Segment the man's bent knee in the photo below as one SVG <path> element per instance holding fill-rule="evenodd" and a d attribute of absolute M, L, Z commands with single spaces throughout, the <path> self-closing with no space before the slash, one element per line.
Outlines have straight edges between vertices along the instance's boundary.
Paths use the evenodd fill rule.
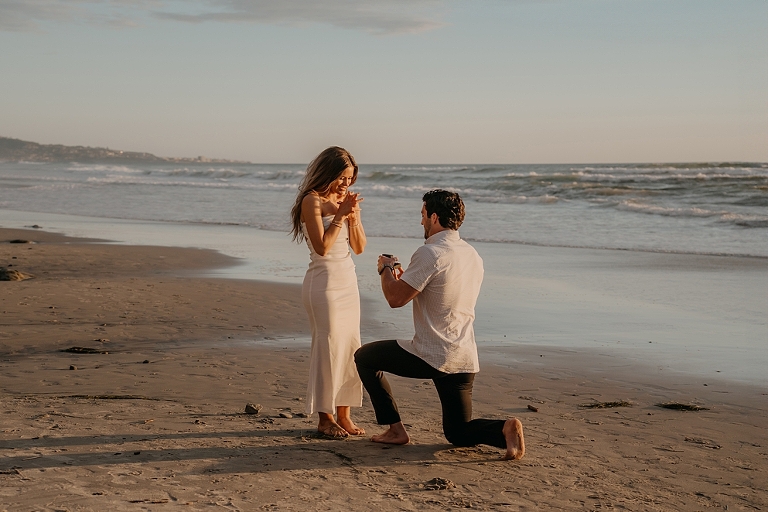
<path fill-rule="evenodd" d="M 366 349 L 367 345 L 364 345 L 356 350 L 354 354 L 354 360 L 356 365 L 359 366 L 367 359 L 366 354 Z"/>
<path fill-rule="evenodd" d="M 368 367 L 375 366 L 379 359 L 376 353 L 381 347 L 377 346 L 384 341 L 391 341 L 389 340 L 383 340 L 381 341 L 377 341 L 366 344 L 357 349 L 354 355 L 355 364 L 358 366 L 366 366 Z"/>

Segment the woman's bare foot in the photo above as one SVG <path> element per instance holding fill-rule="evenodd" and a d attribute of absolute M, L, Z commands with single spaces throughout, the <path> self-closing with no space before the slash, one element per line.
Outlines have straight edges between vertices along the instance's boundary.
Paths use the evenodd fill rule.
<path fill-rule="evenodd" d="M 326 436 L 339 439 L 348 437 L 348 432 L 337 424 L 334 423 L 329 425 L 324 426 L 318 425 L 318 432 Z"/>
<path fill-rule="evenodd" d="M 337 406 L 336 423 L 340 426 L 347 432 L 352 435 L 364 435 L 365 433 L 364 429 L 358 428 L 351 419 L 351 406 Z"/>
<path fill-rule="evenodd" d="M 399 422 L 395 424 L 391 424 L 388 430 L 380 434 L 372 436 L 371 441 L 380 443 L 402 445 L 408 444 L 410 440 L 409 436 L 402 422 Z"/>
<path fill-rule="evenodd" d="M 319 412 L 318 432 L 326 436 L 334 438 L 346 438 L 349 434 L 345 429 L 338 425 L 331 414 Z"/>
<path fill-rule="evenodd" d="M 338 421 L 338 425 L 351 435 L 359 436 L 365 434 L 365 430 L 359 427 L 349 418 L 340 418 Z"/>
<path fill-rule="evenodd" d="M 525 447 L 522 424 L 517 418 L 511 418 L 505 422 L 502 432 L 503 432 L 506 442 L 507 449 L 506 453 L 502 458 L 502 460 L 519 460 L 525 455 Z"/>

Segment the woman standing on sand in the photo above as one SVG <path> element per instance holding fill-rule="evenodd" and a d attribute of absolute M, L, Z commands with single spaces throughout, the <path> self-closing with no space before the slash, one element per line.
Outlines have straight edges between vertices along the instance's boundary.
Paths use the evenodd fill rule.
<path fill-rule="evenodd" d="M 298 242 L 306 240 L 310 254 L 310 263 L 303 283 L 302 298 L 310 320 L 312 336 L 309 380 L 307 393 L 306 412 L 311 415 L 317 410 L 319 417 L 318 432 L 333 437 L 365 434 L 364 430 L 357 427 L 351 419 L 349 408 L 362 406 L 362 386 L 354 362 L 354 353 L 360 346 L 360 305 L 355 266 L 351 258 L 350 248 L 357 254 L 362 253 L 367 242 L 361 221 L 359 202 L 363 199 L 348 189 L 357 179 L 358 167 L 350 153 L 341 147 L 330 147 L 318 155 L 309 165 L 291 212 L 293 239 Z"/>

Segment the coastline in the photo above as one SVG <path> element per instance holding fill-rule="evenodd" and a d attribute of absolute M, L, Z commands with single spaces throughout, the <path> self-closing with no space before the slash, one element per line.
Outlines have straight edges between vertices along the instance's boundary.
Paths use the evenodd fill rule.
<path fill-rule="evenodd" d="M 440 429 L 440 413 L 431 383 L 392 378 L 398 402 L 415 441 L 406 447 L 380 446 L 361 438 L 333 441 L 314 437 L 314 418 L 301 418 L 308 365 L 308 331 L 296 284 L 206 277 L 211 267 L 230 265 L 236 260 L 208 250 L 106 244 L 30 230 L 23 232 L 0 229 L 0 259 L 39 277 L 21 282 L 3 282 L 0 390 L 4 414 L 0 415 L 0 501 L 8 510 L 38 508 L 101 510 L 163 509 L 184 504 L 194 509 L 218 505 L 234 509 L 325 510 L 333 508 L 399 510 L 465 508 L 488 510 L 603 508 L 638 510 L 762 509 L 768 506 L 764 491 L 768 479 L 763 462 L 768 444 L 768 393 L 763 386 L 650 372 L 607 351 L 521 344 L 480 344 L 481 370 L 475 386 L 475 416 L 492 417 L 518 416 L 526 427 L 527 455 L 517 463 L 498 461 L 499 451 L 490 447 L 455 448 L 447 444 Z M 378 431 L 368 399 L 354 417 L 370 433 Z M 663 401 L 700 405 L 708 410 L 676 412 L 655 406 Z M 59 351 L 77 345 L 103 349 L 106 354 L 76 354 Z M 590 409 L 586 404 L 627 400 L 629 407 Z M 248 401 L 264 406 L 257 416 L 242 413 Z M 23 237 L 40 240 L 38 244 L 8 244 L 6 240 Z M 453 484 L 432 490 L 435 477 Z"/>
<path fill-rule="evenodd" d="M 768 339 L 768 293 L 768 258 L 667 253 L 473 242 L 485 262 L 485 279 L 477 307 L 476 336 L 479 347 L 504 345 L 590 350 L 632 362 L 668 376 L 715 378 L 768 388 L 768 351 L 764 350 Z M 126 220 L 0 210 L 4 227 L 24 228 L 41 223 L 46 230 L 86 238 L 117 239 L 109 245 L 138 246 L 144 245 L 207 249 L 230 257 L 232 265 L 197 271 L 197 276 L 301 285 L 307 264 L 307 247 L 293 243 L 285 233 L 239 226 Z M 375 268 L 377 253 L 393 253 L 406 260 L 423 241 L 415 238 L 382 238 L 369 236 L 365 254 L 354 256 L 362 302 L 362 339 L 388 339 L 413 335 L 410 306 L 392 311 L 382 300 Z"/>

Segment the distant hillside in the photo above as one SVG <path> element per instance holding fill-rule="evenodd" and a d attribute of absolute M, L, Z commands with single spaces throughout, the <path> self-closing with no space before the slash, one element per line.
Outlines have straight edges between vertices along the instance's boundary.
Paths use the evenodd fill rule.
<path fill-rule="evenodd" d="M 195 158 L 173 158 L 159 157 L 149 153 L 124 151 L 105 148 L 96 148 L 81 146 L 48 145 L 4 137 L 0 137 L 0 161 L 13 162 L 23 161 L 32 162 L 117 162 L 178 163 L 249 163 L 238 161 L 206 158 L 202 156 Z"/>

